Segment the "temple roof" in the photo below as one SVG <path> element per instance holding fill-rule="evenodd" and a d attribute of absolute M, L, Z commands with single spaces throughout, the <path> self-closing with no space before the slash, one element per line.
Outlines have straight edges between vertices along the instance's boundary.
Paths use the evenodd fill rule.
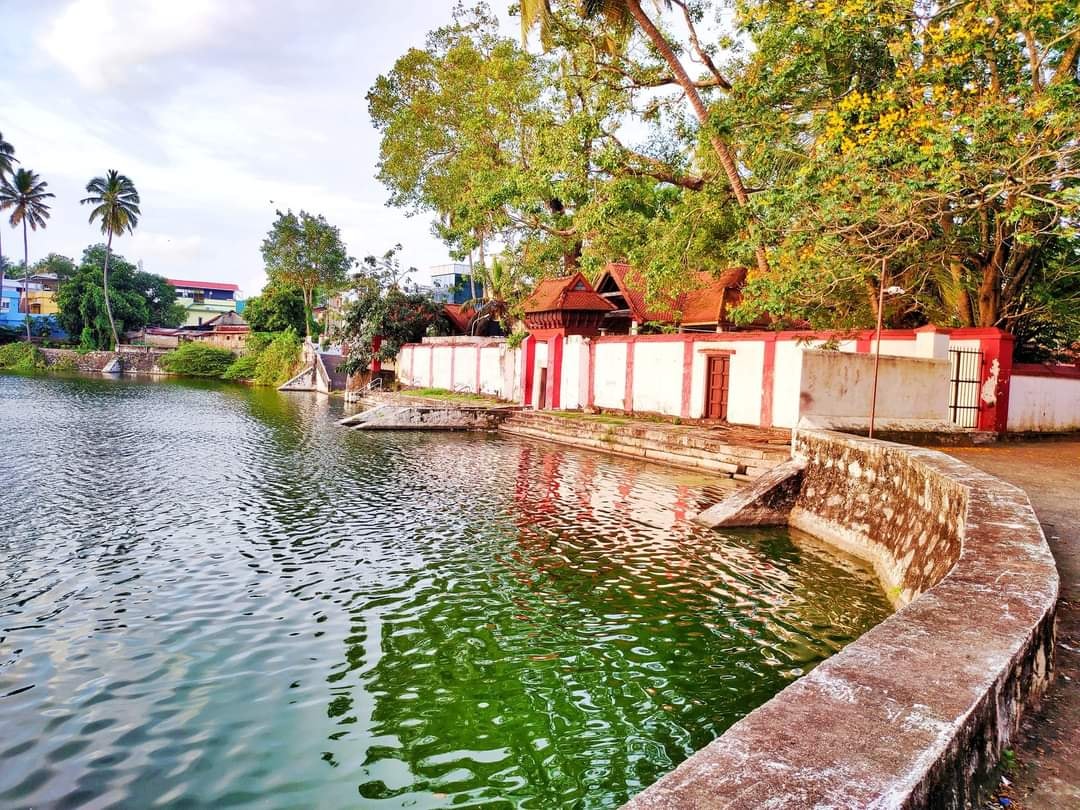
<path fill-rule="evenodd" d="M 539 282 L 531 295 L 523 304 L 524 313 L 532 313 L 565 310 L 604 312 L 617 308 L 598 294 L 580 272 L 571 276 L 543 280 Z"/>
<path fill-rule="evenodd" d="M 631 319 L 639 323 L 655 322 L 666 323 L 678 322 L 685 325 L 714 324 L 726 320 L 726 310 L 737 304 L 741 297 L 740 291 L 746 279 L 746 269 L 741 267 L 729 268 L 717 276 L 707 271 L 693 272 L 690 288 L 673 297 L 660 298 L 651 302 L 647 301 L 647 282 L 641 271 L 626 263 L 608 263 L 596 288 L 603 289 L 608 276 L 628 304 Z"/>

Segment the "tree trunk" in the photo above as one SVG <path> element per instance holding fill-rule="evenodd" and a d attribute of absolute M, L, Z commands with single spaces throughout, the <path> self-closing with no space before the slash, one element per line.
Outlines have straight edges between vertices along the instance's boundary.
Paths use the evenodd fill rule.
<path fill-rule="evenodd" d="M 482 272 L 486 273 L 486 263 L 484 245 L 484 236 L 481 232 L 479 243 L 479 261 Z"/>
<path fill-rule="evenodd" d="M 305 336 L 310 342 L 311 334 L 310 326 L 312 318 L 312 308 L 311 303 L 313 295 L 313 290 L 307 287 L 303 287 L 305 332 Z"/>
<path fill-rule="evenodd" d="M 3 301 L 3 295 L 5 276 L 5 267 L 3 262 L 2 239 L 0 237 L 0 301 Z"/>
<path fill-rule="evenodd" d="M 949 260 L 949 268 L 955 289 L 957 314 L 963 327 L 971 327 L 975 325 L 974 314 L 972 309 L 971 300 L 964 283 L 964 267 L 961 261 L 955 260 Z"/>
<path fill-rule="evenodd" d="M 472 256 L 472 251 L 470 250 L 468 258 L 469 264 L 469 276 L 470 298 L 474 303 L 476 299 L 476 292 L 474 278 L 475 273 Z"/>
<path fill-rule="evenodd" d="M 24 283 L 23 294 L 25 298 L 25 316 L 26 338 L 27 342 L 31 341 L 29 285 L 29 271 L 28 252 L 27 227 L 26 216 L 24 216 L 22 222 L 23 226 L 24 248 Z"/>
<path fill-rule="evenodd" d="M 1004 266 L 1007 249 L 1005 242 L 1001 239 L 995 249 L 990 260 L 983 268 L 983 275 L 978 294 L 979 320 L 979 327 L 992 327 L 997 325 L 1000 317 L 1001 292 L 1000 287 L 1001 270 Z"/>
<path fill-rule="evenodd" d="M 703 127 L 707 126 L 709 113 L 697 88 L 663 34 L 644 12 L 638 0 L 626 0 L 627 7 L 635 21 L 647 36 L 670 67 L 676 80 L 689 100 L 696 116 Z M 721 163 L 733 193 L 740 206 L 748 206 L 749 197 L 737 166 L 735 158 L 728 144 L 717 135 L 710 135 L 709 139 Z M 769 267 L 765 246 L 759 243 L 755 249 L 757 266 L 760 272 L 767 274 Z"/>
<path fill-rule="evenodd" d="M 111 252 L 111 245 L 113 234 L 112 228 L 109 228 L 103 272 L 103 283 L 104 299 L 111 332 L 113 340 L 113 351 L 117 351 L 119 343 L 118 337 L 110 305 L 108 289 L 108 271 Z"/>

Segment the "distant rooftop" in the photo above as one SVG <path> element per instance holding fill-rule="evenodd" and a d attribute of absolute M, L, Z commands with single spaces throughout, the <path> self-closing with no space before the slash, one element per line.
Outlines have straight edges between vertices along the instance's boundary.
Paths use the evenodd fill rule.
<path fill-rule="evenodd" d="M 240 288 L 236 284 L 216 282 L 184 280 L 170 278 L 166 279 L 169 284 L 176 288 L 214 290 L 238 292 Z"/>

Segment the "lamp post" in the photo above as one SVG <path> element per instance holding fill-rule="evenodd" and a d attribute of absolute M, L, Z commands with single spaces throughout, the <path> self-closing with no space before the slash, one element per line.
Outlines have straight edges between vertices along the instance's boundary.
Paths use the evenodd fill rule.
<path fill-rule="evenodd" d="M 898 286 L 890 287 L 887 291 L 885 287 L 886 259 L 882 258 L 879 279 L 879 296 L 877 312 L 875 335 L 875 353 L 872 392 L 868 438 L 873 438 L 875 422 L 881 348 L 881 338 L 883 319 L 883 308 L 886 291 L 892 295 L 903 295 L 906 291 Z"/>

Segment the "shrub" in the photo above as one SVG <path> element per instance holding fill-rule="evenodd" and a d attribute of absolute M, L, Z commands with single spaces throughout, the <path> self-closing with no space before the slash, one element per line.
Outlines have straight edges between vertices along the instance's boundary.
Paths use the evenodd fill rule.
<path fill-rule="evenodd" d="M 48 367 L 51 372 L 71 373 L 78 370 L 75 360 L 67 354 L 63 354 L 56 357 L 54 361 Z"/>
<path fill-rule="evenodd" d="M 247 352 L 231 363 L 221 376 L 227 380 L 246 380 L 262 386 L 279 386 L 295 374 L 300 358 L 301 341 L 297 333 L 291 328 L 284 332 L 273 335 L 262 333 L 254 333 L 249 336 L 245 346 Z"/>
<path fill-rule="evenodd" d="M 292 328 L 274 336 L 258 354 L 253 380 L 257 385 L 278 386 L 285 382 L 296 373 L 300 358 L 301 342 L 297 333 Z"/>
<path fill-rule="evenodd" d="M 183 343 L 178 349 L 169 352 L 162 357 L 161 364 L 166 371 L 185 376 L 198 376 L 221 377 L 236 358 L 232 352 L 197 342 Z"/>
<path fill-rule="evenodd" d="M 250 352 L 236 358 L 222 374 L 222 378 L 226 380 L 250 380 L 254 379 L 256 373 L 256 369 L 259 357 L 257 353 Z"/>
<path fill-rule="evenodd" d="M 35 371 L 44 367 L 44 363 L 36 346 L 25 342 L 17 342 L 0 346 L 0 369 L 23 372 Z"/>

